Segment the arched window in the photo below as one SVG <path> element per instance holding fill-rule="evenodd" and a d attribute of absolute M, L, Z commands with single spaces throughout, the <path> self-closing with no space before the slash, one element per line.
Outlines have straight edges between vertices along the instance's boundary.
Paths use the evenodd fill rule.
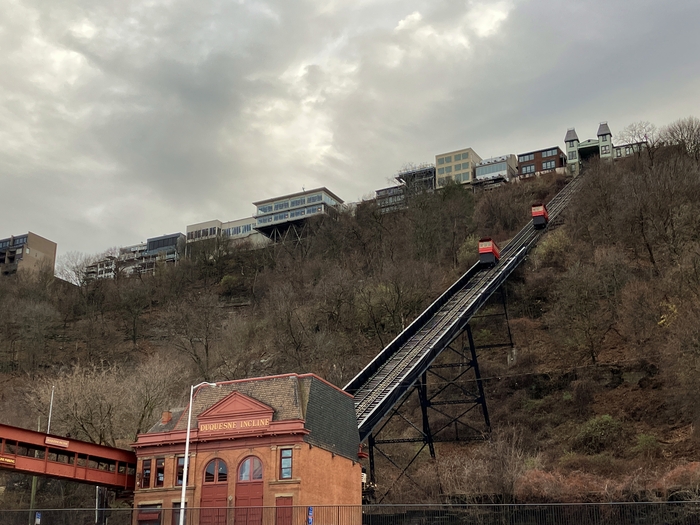
<path fill-rule="evenodd" d="M 238 482 L 258 481 L 263 479 L 263 471 L 261 462 L 257 457 L 251 456 L 243 460 L 239 467 L 238 474 Z"/>
<path fill-rule="evenodd" d="M 226 463 L 221 459 L 214 459 L 208 463 L 205 470 L 204 479 L 204 483 L 221 483 L 227 481 L 227 470 Z"/>

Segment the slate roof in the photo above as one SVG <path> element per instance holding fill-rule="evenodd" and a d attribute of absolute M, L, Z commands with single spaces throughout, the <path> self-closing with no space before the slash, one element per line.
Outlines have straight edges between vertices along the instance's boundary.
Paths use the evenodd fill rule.
<path fill-rule="evenodd" d="M 171 420 L 164 424 L 163 425 L 162 420 L 158 420 L 158 422 L 149 429 L 148 433 L 161 432 L 168 432 L 173 430 L 184 412 L 186 411 L 186 407 L 180 407 L 182 408 L 171 409 Z M 185 423 L 186 425 L 186 418 Z"/>
<path fill-rule="evenodd" d="M 601 122 L 599 126 L 597 134 L 597 136 L 608 135 L 612 135 L 611 131 L 607 123 L 608 122 Z"/>
<path fill-rule="evenodd" d="M 568 128 L 564 141 L 566 142 L 575 140 L 577 141 L 579 140 L 575 130 L 575 128 L 570 128 L 569 130 Z"/>
<path fill-rule="evenodd" d="M 197 428 L 197 416 L 232 393 L 237 391 L 274 409 L 272 421 L 293 420 L 305 420 L 304 427 L 310 431 L 303 439 L 309 443 L 356 461 L 360 442 L 353 398 L 313 374 L 298 375 L 290 374 L 284 375 L 216 383 L 217 387 L 203 386 L 194 393 L 192 427 Z M 176 430 L 186 430 L 188 415 L 187 407 L 171 411 L 173 415 L 172 421 L 164 425 L 159 421 L 147 433 L 166 432 Z"/>

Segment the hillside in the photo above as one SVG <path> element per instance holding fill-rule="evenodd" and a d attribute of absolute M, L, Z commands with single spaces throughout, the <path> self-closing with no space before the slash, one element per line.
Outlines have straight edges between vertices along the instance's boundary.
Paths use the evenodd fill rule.
<path fill-rule="evenodd" d="M 313 372 L 341 386 L 475 261 L 478 236 L 489 234 L 502 244 L 528 220 L 531 202 L 550 199 L 566 181 L 552 175 L 475 195 L 460 186 L 450 186 L 440 193 L 414 196 L 405 211 L 382 215 L 369 202 L 335 220 L 313 221 L 301 242 L 280 244 L 257 250 L 205 247 L 196 258 L 148 277 L 70 285 L 51 277 L 0 280 L 0 422 L 34 428 L 40 415 L 45 428 L 51 385 L 56 387 L 52 432 L 124 447 L 159 416 L 162 409 L 183 404 L 188 385 L 201 380 L 221 380 L 288 372 Z M 694 496 L 699 485 L 697 367 L 700 350 L 700 166 L 691 149 L 651 148 L 637 157 L 612 164 L 589 164 L 582 188 L 560 226 L 551 230 L 506 287 L 515 351 L 496 349 L 479 354 L 494 433 L 484 443 L 440 444 L 436 462 L 421 459 L 412 474 L 422 489 L 402 479 L 390 499 L 405 501 L 568 501 L 644 499 Z M 3 474 L 8 487 L 0 506 L 13 507 L 26 500 L 26 481 Z M 44 483 L 43 501 L 58 506 L 82 502 L 80 489 L 73 500 L 56 482 Z M 500 328 L 479 320 L 474 328 L 480 342 L 496 340 Z"/>

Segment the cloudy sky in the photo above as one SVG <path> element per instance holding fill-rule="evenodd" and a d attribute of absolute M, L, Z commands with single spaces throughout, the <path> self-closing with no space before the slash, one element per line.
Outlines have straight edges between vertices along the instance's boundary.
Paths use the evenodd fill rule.
<path fill-rule="evenodd" d="M 648 120 L 659 126 L 689 115 L 700 116 L 700 1 L 684 0 L 344 0 L 2 0 L 0 10 L 0 238 L 29 230 L 58 242 L 59 253 L 74 251 L 93 253 L 185 229 L 187 224 L 213 219 L 232 220 L 254 213 L 253 201 L 323 185 L 347 201 L 357 200 L 388 184 L 391 175 L 407 162 L 434 162 L 434 154 L 471 146 L 483 157 L 562 145 L 567 127 L 575 126 L 581 140 L 594 136 L 599 122 L 607 119 L 614 134 L 633 121 Z"/>

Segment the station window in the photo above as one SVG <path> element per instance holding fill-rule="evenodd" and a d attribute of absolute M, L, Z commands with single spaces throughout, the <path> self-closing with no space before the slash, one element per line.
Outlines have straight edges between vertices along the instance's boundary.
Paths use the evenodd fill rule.
<path fill-rule="evenodd" d="M 205 470 L 204 481 L 206 483 L 221 483 L 227 481 L 227 468 L 226 463 L 220 459 L 216 459 L 209 462 Z"/>
<path fill-rule="evenodd" d="M 141 525 L 161 525 L 161 506 L 159 503 L 154 505 L 139 505 L 139 512 L 137 516 L 138 524 Z"/>
<path fill-rule="evenodd" d="M 172 504 L 173 509 L 172 514 L 172 525 L 179 525 L 180 521 L 179 522 L 180 512 L 180 502 L 175 502 L 175 500 Z M 187 506 L 185 503 L 184 510 L 184 519 L 183 523 L 187 524 Z"/>
<path fill-rule="evenodd" d="M 290 448 L 284 448 L 280 450 L 280 479 L 292 479 L 292 456 L 293 450 Z"/>
<path fill-rule="evenodd" d="M 262 480 L 263 476 L 263 470 L 261 461 L 256 457 L 252 456 L 245 459 L 240 465 L 238 475 L 238 481 L 241 482 Z"/>
<path fill-rule="evenodd" d="M 141 488 L 150 488 L 151 472 L 151 459 L 148 460 L 143 460 L 142 465 L 142 473 Z"/>
<path fill-rule="evenodd" d="M 155 480 L 154 487 L 162 487 L 164 484 L 165 460 L 164 458 L 156 459 L 156 467 Z"/>
<path fill-rule="evenodd" d="M 182 486 L 184 474 L 184 468 L 185 456 L 179 456 L 175 459 L 177 460 L 176 468 L 176 472 L 175 485 L 178 486 Z M 188 479 L 189 477 L 189 471 L 188 473 Z"/>

